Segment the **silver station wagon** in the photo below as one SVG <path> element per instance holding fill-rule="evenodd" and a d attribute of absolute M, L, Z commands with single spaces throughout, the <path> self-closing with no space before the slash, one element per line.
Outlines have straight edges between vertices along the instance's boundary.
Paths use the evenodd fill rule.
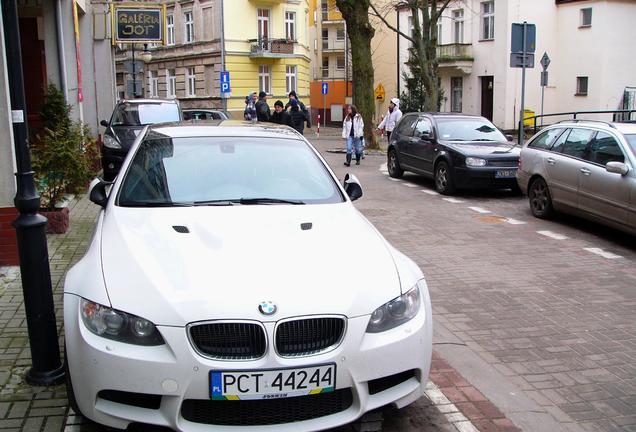
<path fill-rule="evenodd" d="M 572 213 L 636 235 L 636 124 L 581 120 L 564 122 L 549 126 L 533 137 L 522 149 L 517 179 L 520 189 L 528 194 L 531 211 L 537 218 L 548 218 L 556 211 Z"/>

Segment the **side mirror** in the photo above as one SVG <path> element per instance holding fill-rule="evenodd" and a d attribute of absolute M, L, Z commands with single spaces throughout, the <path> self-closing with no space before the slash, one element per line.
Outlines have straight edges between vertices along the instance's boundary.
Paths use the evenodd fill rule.
<path fill-rule="evenodd" d="M 344 188 L 346 192 L 352 201 L 359 199 L 363 195 L 362 188 L 359 181 L 355 175 L 349 173 L 345 175 L 344 184 Z"/>
<path fill-rule="evenodd" d="M 506 134 L 505 136 L 508 142 L 512 142 L 514 139 L 513 135 L 509 134 Z"/>
<path fill-rule="evenodd" d="M 107 182 L 99 178 L 96 178 L 90 183 L 88 192 L 90 201 L 102 207 L 106 207 L 108 200 L 108 195 L 106 189 L 113 182 Z"/>
<path fill-rule="evenodd" d="M 625 163 L 614 161 L 606 163 L 606 171 L 612 173 L 623 175 L 625 175 L 629 172 L 629 168 Z"/>
<path fill-rule="evenodd" d="M 422 140 L 429 141 L 431 140 L 432 136 L 430 132 L 422 132 L 420 135 L 420 139 Z"/>
<path fill-rule="evenodd" d="M 100 125 L 106 128 L 110 127 L 109 126 L 109 122 L 105 120 L 101 120 L 100 123 Z"/>

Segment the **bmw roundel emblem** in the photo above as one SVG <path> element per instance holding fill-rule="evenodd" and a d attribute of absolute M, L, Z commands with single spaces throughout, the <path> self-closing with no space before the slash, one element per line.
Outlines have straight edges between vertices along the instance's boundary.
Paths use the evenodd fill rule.
<path fill-rule="evenodd" d="M 259 304 L 258 308 L 259 312 L 263 314 L 264 315 L 273 315 L 277 310 L 277 305 L 270 301 L 264 301 Z"/>

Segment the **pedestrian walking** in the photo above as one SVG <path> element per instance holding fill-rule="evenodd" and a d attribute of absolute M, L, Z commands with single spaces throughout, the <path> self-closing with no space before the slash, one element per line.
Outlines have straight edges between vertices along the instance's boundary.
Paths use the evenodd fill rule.
<path fill-rule="evenodd" d="M 289 113 L 284 110 L 284 106 L 282 101 L 277 100 L 274 105 L 274 112 L 269 120 L 274 123 L 283 125 L 292 126 L 291 117 Z"/>
<path fill-rule="evenodd" d="M 307 119 L 305 115 L 302 111 L 300 107 L 299 102 L 295 99 L 290 100 L 290 112 L 289 114 L 291 118 L 291 125 L 294 129 L 303 134 L 304 130 L 304 126 Z"/>
<path fill-rule="evenodd" d="M 346 160 L 344 163 L 345 166 L 350 166 L 352 158 L 352 154 L 355 150 L 356 165 L 360 165 L 360 160 L 362 156 L 363 148 L 364 125 L 362 117 L 354 105 L 349 105 L 347 109 L 347 114 L 343 122 L 343 126 L 342 137 L 347 140 L 347 149 Z"/>
<path fill-rule="evenodd" d="M 400 102 L 398 98 L 392 98 L 389 105 L 388 111 L 382 121 L 378 126 L 377 130 L 381 133 L 386 132 L 387 140 L 390 140 L 390 136 L 396 125 L 402 117 L 402 113 L 399 108 Z"/>
<path fill-rule="evenodd" d="M 265 91 L 261 91 L 258 96 L 258 100 L 255 105 L 257 116 L 257 120 L 260 122 L 270 122 L 271 111 L 269 106 L 267 103 L 267 95 Z"/>
<path fill-rule="evenodd" d="M 252 92 L 249 96 L 247 96 L 245 101 L 246 105 L 244 112 L 244 118 L 249 121 L 256 122 L 257 118 L 257 114 L 255 105 L 257 100 L 257 96 L 256 92 Z"/>
<path fill-rule="evenodd" d="M 288 93 L 289 99 L 288 103 L 285 106 L 285 110 L 291 109 L 292 100 L 296 100 L 298 103 L 300 111 L 304 114 L 306 121 L 307 128 L 311 128 L 311 117 L 309 112 L 303 102 L 298 99 L 296 92 L 293 90 Z"/>

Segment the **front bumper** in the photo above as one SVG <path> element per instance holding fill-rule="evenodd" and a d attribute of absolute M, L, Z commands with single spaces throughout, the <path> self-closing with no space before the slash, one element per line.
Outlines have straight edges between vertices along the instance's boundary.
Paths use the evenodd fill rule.
<path fill-rule="evenodd" d="M 518 167 L 490 167 L 455 167 L 454 171 L 454 175 L 455 186 L 462 189 L 484 189 L 488 188 L 497 189 L 507 189 L 516 187 L 517 181 L 515 177 L 509 178 L 496 178 L 497 171 L 508 171 L 512 170 L 516 171 Z"/>
<path fill-rule="evenodd" d="M 182 403 L 186 400 L 210 400 L 208 374 L 212 369 L 233 370 L 249 370 L 300 367 L 328 363 L 337 363 L 337 389 L 351 389 L 352 403 L 348 408 L 333 414 L 291 423 L 251 426 L 252 430 L 273 431 L 307 431 L 328 429 L 352 422 L 368 411 L 391 404 L 400 408 L 414 402 L 423 394 L 429 373 L 432 349 L 432 319 L 428 291 L 422 289 L 422 306 L 417 316 L 407 323 L 386 332 L 375 334 L 365 333 L 369 316 L 348 319 L 346 334 L 341 344 L 334 351 L 302 358 L 280 358 L 271 348 L 263 359 L 248 361 L 222 361 L 206 359 L 197 354 L 188 340 L 184 327 L 158 327 L 167 344 L 156 347 L 146 347 L 116 342 L 95 335 L 86 329 L 79 316 L 79 297 L 65 293 L 64 310 L 67 357 L 76 399 L 82 414 L 99 423 L 122 429 L 133 423 L 153 424 L 181 431 L 233 431 L 244 430 L 245 426 L 210 425 L 186 420 L 181 414 Z M 101 398 L 97 394 L 103 390 L 109 390 L 156 395 L 160 402 L 156 408 L 144 408 Z M 412 376 L 382 391 L 369 391 L 369 381 L 398 374 L 407 371 L 413 371 Z M 271 341 L 275 322 L 263 324 Z"/>

